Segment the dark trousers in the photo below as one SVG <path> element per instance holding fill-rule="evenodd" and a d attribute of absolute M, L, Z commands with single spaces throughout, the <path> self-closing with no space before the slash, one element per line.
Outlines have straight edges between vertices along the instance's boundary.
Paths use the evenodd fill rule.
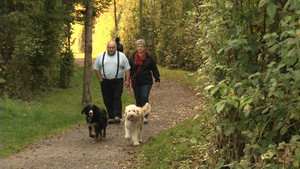
<path fill-rule="evenodd" d="M 142 86 L 137 85 L 133 88 L 136 101 L 136 105 L 140 107 L 143 107 L 148 101 L 149 103 L 149 96 L 152 85 L 153 84 L 147 84 L 143 85 L 140 85 Z"/>
<path fill-rule="evenodd" d="M 116 117 L 122 118 L 122 103 L 121 98 L 123 90 L 123 78 L 119 78 L 121 79 L 116 79 L 110 80 L 104 79 L 101 83 L 101 89 L 104 103 L 106 107 L 108 113 L 109 119 L 113 119 Z"/>

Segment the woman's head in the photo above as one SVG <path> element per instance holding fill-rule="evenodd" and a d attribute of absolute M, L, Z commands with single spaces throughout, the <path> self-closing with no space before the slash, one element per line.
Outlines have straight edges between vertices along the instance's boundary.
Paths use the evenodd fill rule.
<path fill-rule="evenodd" d="M 142 46 L 146 47 L 146 44 L 144 39 L 139 39 L 138 41 L 137 39 L 136 45 L 144 45 Z"/>
<path fill-rule="evenodd" d="M 145 52 L 146 50 L 146 44 L 144 39 L 139 39 L 138 41 L 137 39 L 136 45 L 138 53 L 141 54 Z"/>

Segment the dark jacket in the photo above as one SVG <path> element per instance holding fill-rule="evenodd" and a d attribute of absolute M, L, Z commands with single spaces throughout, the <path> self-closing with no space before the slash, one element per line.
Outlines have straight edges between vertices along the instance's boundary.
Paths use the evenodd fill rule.
<path fill-rule="evenodd" d="M 153 84 L 153 82 L 152 73 L 155 80 L 155 82 L 160 82 L 160 76 L 156 63 L 152 57 L 147 53 L 146 54 L 146 58 L 143 63 L 141 67 L 136 76 L 136 81 L 135 85 Z M 135 57 L 135 52 L 131 57 L 129 61 L 130 67 L 131 65 L 131 77 L 135 75 L 139 67 L 139 65 L 135 65 L 134 63 Z"/>
<path fill-rule="evenodd" d="M 123 45 L 119 43 L 117 43 L 117 51 L 122 52 L 123 52 Z"/>

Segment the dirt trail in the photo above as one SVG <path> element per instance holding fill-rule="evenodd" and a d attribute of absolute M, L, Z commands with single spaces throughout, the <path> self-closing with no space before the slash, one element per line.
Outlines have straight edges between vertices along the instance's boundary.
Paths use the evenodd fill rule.
<path fill-rule="evenodd" d="M 137 148 L 132 145 L 132 142 L 124 139 L 125 134 L 123 120 L 122 123 L 118 125 L 116 124 L 108 125 L 107 130 L 107 137 L 98 143 L 93 143 L 91 138 L 88 137 L 88 131 L 86 123 L 74 127 L 68 130 L 43 140 L 37 141 L 22 151 L 0 160 L 0 168 L 3 169 L 89 169 L 93 168 L 106 169 L 113 169 L 130 168 L 135 163 L 134 150 Z M 160 88 L 153 87 L 150 94 L 150 100 L 152 111 L 150 115 L 149 124 L 144 125 L 144 128 L 142 138 L 144 142 L 148 141 L 159 134 L 160 132 L 177 124 L 182 121 L 199 113 L 193 108 L 201 102 L 200 98 L 196 97 L 192 91 L 186 87 L 177 84 L 167 79 L 162 79 Z M 131 89 L 127 92 L 132 92 Z"/>

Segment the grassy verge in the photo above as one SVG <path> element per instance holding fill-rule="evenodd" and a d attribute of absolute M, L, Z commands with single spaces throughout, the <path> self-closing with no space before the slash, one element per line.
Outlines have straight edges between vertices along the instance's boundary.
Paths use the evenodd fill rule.
<path fill-rule="evenodd" d="M 85 118 L 81 113 L 83 106 L 81 103 L 82 99 L 83 85 L 83 67 L 76 67 L 72 81 L 71 88 L 65 89 L 57 89 L 52 92 L 43 94 L 42 99 L 38 99 L 34 101 L 28 102 L 14 101 L 6 99 L 1 99 L 1 114 L 0 118 L 1 122 L 1 158 L 5 157 L 24 148 L 36 140 L 42 139 L 78 124 L 83 123 Z M 99 82 L 94 72 L 92 72 L 92 87 L 91 85 L 93 103 L 100 106 L 104 106 L 100 89 Z M 133 98 L 124 91 L 123 98 L 123 106 L 133 102 Z"/>
<path fill-rule="evenodd" d="M 205 136 L 209 133 L 207 128 L 206 130 L 206 121 L 204 115 L 201 115 L 196 118 L 184 121 L 178 125 L 165 131 L 161 133 L 156 137 L 138 149 L 136 153 L 139 162 L 138 166 L 134 166 L 137 168 L 153 169 L 162 168 L 197 168 L 202 166 L 198 162 L 203 162 L 205 158 L 203 153 L 206 147 L 205 142 L 206 144 Z"/>
<path fill-rule="evenodd" d="M 197 78 L 197 76 L 193 75 L 194 72 L 185 71 L 179 70 L 172 70 L 160 67 L 159 66 L 159 70 L 162 77 L 165 78 L 171 79 L 177 83 L 179 83 L 187 86 L 191 88 L 191 89 L 195 89 L 198 84 L 196 84 Z"/>

